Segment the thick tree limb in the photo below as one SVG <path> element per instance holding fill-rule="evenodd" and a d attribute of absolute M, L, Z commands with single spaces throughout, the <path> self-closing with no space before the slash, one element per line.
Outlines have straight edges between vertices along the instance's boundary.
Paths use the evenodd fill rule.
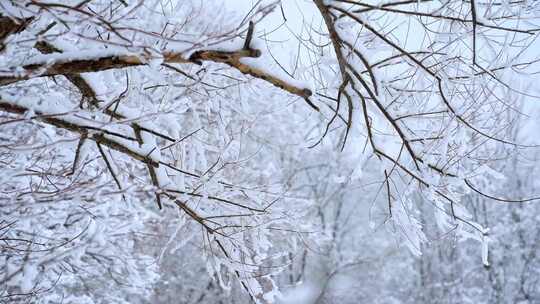
<path fill-rule="evenodd" d="M 5 85 L 25 80 L 41 77 L 61 75 L 66 75 L 90 72 L 97 72 L 106 70 L 124 68 L 136 66 L 146 65 L 149 61 L 157 58 L 150 56 L 127 54 L 112 54 L 108 53 L 88 55 L 85 56 L 79 52 L 70 52 L 60 56 L 51 55 L 50 59 L 46 57 L 38 63 L 34 63 L 23 66 L 24 72 L 3 73 L 0 77 L 0 85 Z M 242 73 L 264 80 L 292 94 L 305 98 L 311 97 L 312 93 L 309 89 L 298 87 L 284 80 L 270 74 L 262 70 L 241 62 L 241 58 L 255 58 L 260 56 L 260 51 L 253 49 L 243 49 L 235 52 L 209 50 L 205 51 L 198 51 L 192 54 L 189 58 L 185 58 L 183 53 L 165 52 L 162 56 L 163 63 L 189 63 L 202 64 L 203 61 L 208 61 L 226 64 L 238 70 Z M 53 61 L 52 65 L 47 63 Z"/>

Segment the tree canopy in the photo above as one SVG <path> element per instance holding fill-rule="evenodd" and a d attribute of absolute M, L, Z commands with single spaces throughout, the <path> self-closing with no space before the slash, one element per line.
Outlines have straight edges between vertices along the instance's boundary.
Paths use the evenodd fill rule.
<path fill-rule="evenodd" d="M 341 0 L 261 1 L 69 0 L 65 1 L 1 0 L 0 9 L 0 297 L 9 301 L 116 303 L 158 301 L 168 272 L 183 284 L 187 303 L 216 302 L 222 289 L 246 301 L 265 303 L 287 300 L 279 292 L 308 279 L 305 270 L 319 258 L 309 259 L 309 251 L 329 259 L 325 280 L 311 301 L 322 303 L 334 277 L 371 259 L 361 258 L 369 246 L 389 248 L 404 245 L 417 257 L 439 240 L 477 240 L 470 247 L 479 267 L 492 267 L 491 247 L 500 250 L 489 229 L 521 235 L 523 269 L 537 264 L 535 239 L 540 235 L 534 183 L 521 188 L 510 183 L 526 180 L 526 162 L 534 168 L 537 146 L 530 117 L 536 116 L 538 60 L 539 6 L 535 1 L 424 0 L 372 1 Z M 523 297 L 532 303 L 540 294 L 523 285 L 540 278 L 539 273 L 522 275 Z M 378 235 L 381 229 L 388 230 L 375 241 L 368 241 L 369 230 Z M 497 225 L 511 221 L 504 230 Z"/>

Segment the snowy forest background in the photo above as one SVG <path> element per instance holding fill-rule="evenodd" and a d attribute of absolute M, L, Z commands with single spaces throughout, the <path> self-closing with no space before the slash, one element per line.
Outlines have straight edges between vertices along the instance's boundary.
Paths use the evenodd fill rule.
<path fill-rule="evenodd" d="M 0 303 L 534 303 L 540 303 L 540 141 L 537 134 L 540 129 L 540 43 L 540 3 L 528 0 L 269 0 L 0 0 Z"/>

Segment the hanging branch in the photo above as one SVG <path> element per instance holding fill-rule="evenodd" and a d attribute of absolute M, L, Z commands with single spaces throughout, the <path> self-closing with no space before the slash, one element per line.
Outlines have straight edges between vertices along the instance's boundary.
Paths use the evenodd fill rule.
<path fill-rule="evenodd" d="M 99 142 L 96 142 L 97 147 L 108 169 L 113 178 L 119 189 L 119 190 L 123 190 L 123 189 L 118 178 L 117 177 L 108 158 L 102 148 Z"/>

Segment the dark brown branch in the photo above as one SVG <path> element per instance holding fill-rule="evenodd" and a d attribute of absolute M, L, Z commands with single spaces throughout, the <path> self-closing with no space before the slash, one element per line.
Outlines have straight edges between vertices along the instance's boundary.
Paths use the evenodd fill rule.
<path fill-rule="evenodd" d="M 254 28 L 254 22 L 252 21 L 250 21 L 247 34 L 246 39 L 244 43 L 243 49 L 246 50 L 252 49 L 250 47 L 250 45 L 252 39 Z"/>
<path fill-rule="evenodd" d="M 147 166 L 152 183 L 154 186 L 159 187 L 159 183 L 155 169 L 152 165 L 148 164 L 147 165 Z M 138 124 L 134 123 L 132 126 L 134 132 L 136 137 L 139 144 L 139 145 L 143 145 L 144 143 L 141 133 L 141 130 Z M 159 193 L 155 194 L 158 207 L 161 211 L 162 205 L 161 198 Z"/>
<path fill-rule="evenodd" d="M 146 155 L 140 153 L 116 141 L 107 138 L 100 128 L 91 128 L 87 126 L 75 124 L 59 117 L 48 115 L 44 115 L 38 111 L 35 110 L 36 118 L 46 123 L 56 126 L 56 127 L 80 134 L 89 133 L 88 130 L 98 131 L 88 135 L 88 139 L 92 140 L 113 149 L 125 154 L 133 158 L 158 168 L 159 163 L 153 160 Z M 24 107 L 0 100 L 0 110 L 11 113 L 22 114 L 30 110 Z"/>
<path fill-rule="evenodd" d="M 41 63 L 31 64 L 23 66 L 25 73 L 21 75 L 16 74 L 4 76 L 0 76 L 0 85 L 5 85 L 38 77 L 94 72 L 145 65 L 152 57 L 143 55 L 139 56 L 135 55 L 115 55 L 105 54 L 91 58 L 71 58 L 63 60 L 58 59 L 55 63 L 48 65 L 46 59 Z M 241 62 L 240 59 L 246 57 L 256 58 L 260 56 L 260 51 L 252 49 L 231 52 L 207 50 L 194 52 L 187 60 L 181 53 L 166 52 L 162 54 L 164 63 L 191 63 L 202 64 L 203 61 L 207 61 L 227 64 L 232 67 L 243 73 L 266 81 L 292 94 L 305 98 L 309 98 L 313 93 L 308 89 L 298 87 L 284 80 L 270 74 L 262 70 Z"/>
<path fill-rule="evenodd" d="M 25 18 L 23 19 L 7 17 L 0 14 L 0 53 L 5 49 L 5 41 L 10 35 L 18 33 L 24 30 L 33 19 L 34 18 Z"/>
<path fill-rule="evenodd" d="M 122 190 L 122 187 L 119 180 L 116 175 L 116 174 L 113 169 L 111 164 L 102 147 L 99 142 L 96 142 L 97 147 L 108 169 L 119 189 Z"/>
<path fill-rule="evenodd" d="M 94 107 L 99 107 L 99 101 L 96 96 L 96 93 L 83 77 L 79 74 L 75 73 L 67 74 L 64 75 L 74 86 L 78 88 L 83 98 L 84 99 L 88 100 L 89 104 Z M 38 41 L 35 45 L 36 49 L 45 54 L 58 53 L 64 52 L 53 45 L 45 41 Z M 82 107 L 82 103 L 81 101 L 81 109 Z"/>
<path fill-rule="evenodd" d="M 199 51 L 190 56 L 190 61 L 197 63 L 204 61 L 208 61 L 226 64 L 236 69 L 242 73 L 264 80 L 279 88 L 284 90 L 290 93 L 301 97 L 305 99 L 309 98 L 312 94 L 311 90 L 304 88 L 300 88 L 288 83 L 285 81 L 262 70 L 241 62 L 240 59 L 246 57 L 251 58 L 260 57 L 260 51 L 258 50 L 248 49 L 250 50 L 243 50 L 235 52 L 211 51 Z"/>
<path fill-rule="evenodd" d="M 87 138 L 88 134 L 86 133 L 82 133 L 80 138 L 76 149 L 74 158 L 71 172 L 67 175 L 73 175 L 75 172 L 77 167 L 80 160 L 80 154 L 84 144 Z"/>

